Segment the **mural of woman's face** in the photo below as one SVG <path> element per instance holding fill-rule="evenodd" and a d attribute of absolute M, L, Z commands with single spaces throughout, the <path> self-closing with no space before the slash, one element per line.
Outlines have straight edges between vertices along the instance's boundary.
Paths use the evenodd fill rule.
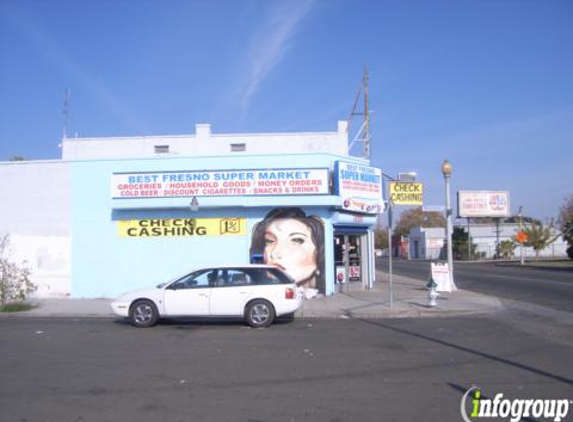
<path fill-rule="evenodd" d="M 276 266 L 282 269 L 294 279 L 298 284 L 304 284 L 313 278 L 317 269 L 317 262 L 316 258 L 317 248 L 313 241 L 311 229 L 305 224 L 295 219 L 287 218 L 273 220 L 267 227 L 265 233 L 265 242 L 264 257 L 265 263 Z"/>

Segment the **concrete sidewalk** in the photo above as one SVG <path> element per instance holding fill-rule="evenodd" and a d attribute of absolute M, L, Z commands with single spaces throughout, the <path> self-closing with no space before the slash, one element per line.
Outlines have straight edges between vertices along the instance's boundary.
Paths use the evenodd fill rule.
<path fill-rule="evenodd" d="M 301 317 L 344 318 L 391 318 L 414 317 L 442 317 L 446 316 L 490 313 L 505 309 L 502 301 L 497 298 L 463 290 L 458 290 L 454 292 L 440 292 L 436 307 L 428 307 L 428 291 L 426 287 L 427 281 L 393 275 L 393 300 L 390 306 L 390 292 L 387 273 L 377 271 L 377 280 L 372 291 L 344 291 L 333 296 L 306 301 L 303 307 L 298 313 Z"/>
<path fill-rule="evenodd" d="M 390 318 L 413 317 L 442 317 L 446 316 L 491 313 L 505 308 L 498 298 L 461 290 L 450 293 L 441 293 L 437 300 L 437 306 L 433 308 L 428 306 L 428 292 L 425 286 L 427 282 L 395 275 L 393 277 L 393 303 L 390 307 L 389 294 L 388 274 L 378 271 L 374 289 L 370 291 L 345 291 L 329 297 L 319 297 L 305 301 L 304 305 L 297 313 L 297 317 L 306 318 Z M 31 311 L 12 313 L 0 313 L 0 317 L 18 316 L 55 317 L 114 317 L 109 306 L 111 299 L 38 299 L 29 301 L 37 307 Z"/>

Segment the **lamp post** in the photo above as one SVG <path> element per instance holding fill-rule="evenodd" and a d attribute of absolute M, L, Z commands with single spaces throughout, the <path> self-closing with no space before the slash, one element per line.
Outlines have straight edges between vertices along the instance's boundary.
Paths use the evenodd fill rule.
<path fill-rule="evenodd" d="M 446 216 L 446 231 L 447 253 L 447 258 L 450 275 L 450 286 L 452 290 L 456 289 L 454 281 L 453 270 L 452 236 L 452 214 L 450 198 L 450 183 L 449 183 L 452 172 L 452 166 L 448 160 L 444 160 L 441 169 L 445 182 L 445 194 Z"/>

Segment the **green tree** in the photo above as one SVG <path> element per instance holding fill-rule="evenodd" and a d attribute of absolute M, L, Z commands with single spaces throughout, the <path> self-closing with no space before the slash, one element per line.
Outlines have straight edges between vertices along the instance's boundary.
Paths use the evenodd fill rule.
<path fill-rule="evenodd" d="M 470 247 L 472 251 L 468 251 L 468 246 L 469 239 L 468 234 L 463 228 L 459 227 L 454 227 L 452 235 L 452 251 L 455 258 L 465 260 L 470 259 L 476 255 L 476 251 L 477 245 L 472 243 Z M 468 252 L 471 254 L 471 258 L 469 255 Z"/>
<path fill-rule="evenodd" d="M 29 277 L 30 273 L 29 269 L 24 266 L 19 266 L 9 260 L 9 235 L 3 235 L 0 239 L 0 305 L 15 301 L 24 301 L 28 294 L 36 290 L 36 286 L 30 281 Z"/>
<path fill-rule="evenodd" d="M 18 155 L 14 155 L 16 156 L 12 156 L 9 160 L 10 161 L 24 161 L 26 160 L 25 157 Z"/>
<path fill-rule="evenodd" d="M 567 222 L 573 220 L 573 195 L 570 195 L 564 199 L 564 203 L 560 208 L 557 222 L 560 226 Z"/>
<path fill-rule="evenodd" d="M 548 225 L 544 225 L 541 223 L 534 223 L 527 227 L 525 227 L 523 231 L 527 234 L 527 240 L 524 244 L 525 246 L 529 246 L 533 248 L 535 252 L 536 256 L 536 261 L 539 257 L 539 253 L 548 246 L 556 240 L 562 234 L 555 235 L 553 228 L 553 221 Z"/>
<path fill-rule="evenodd" d="M 387 228 L 380 227 L 376 227 L 374 230 L 374 236 L 375 248 L 380 249 L 387 249 L 388 247 L 388 233 Z"/>
<path fill-rule="evenodd" d="M 573 246 L 573 195 L 568 196 L 570 197 L 565 198 L 564 204 L 561 206 L 557 222 L 561 231 L 563 234 L 563 240 L 567 242 L 571 248 Z"/>
<path fill-rule="evenodd" d="M 422 207 L 417 207 L 406 210 L 401 213 L 394 232 L 395 234 L 404 236 L 409 234 L 410 230 L 416 227 L 422 227 L 426 228 L 437 227 L 445 227 L 445 218 L 440 212 L 424 212 Z"/>
<path fill-rule="evenodd" d="M 500 242 L 498 250 L 498 255 L 503 258 L 505 259 L 509 259 L 513 257 L 517 244 L 514 240 L 508 239 Z"/>

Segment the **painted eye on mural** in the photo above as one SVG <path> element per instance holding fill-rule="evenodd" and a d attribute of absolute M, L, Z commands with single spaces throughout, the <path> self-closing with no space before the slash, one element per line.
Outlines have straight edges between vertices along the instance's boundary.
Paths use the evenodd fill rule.
<path fill-rule="evenodd" d="M 304 244 L 306 242 L 306 238 L 302 236 L 294 236 L 289 240 L 294 243 L 300 245 Z"/>
<path fill-rule="evenodd" d="M 276 238 L 274 236 L 270 235 L 265 235 L 264 240 L 265 247 L 272 244 L 276 242 Z"/>

